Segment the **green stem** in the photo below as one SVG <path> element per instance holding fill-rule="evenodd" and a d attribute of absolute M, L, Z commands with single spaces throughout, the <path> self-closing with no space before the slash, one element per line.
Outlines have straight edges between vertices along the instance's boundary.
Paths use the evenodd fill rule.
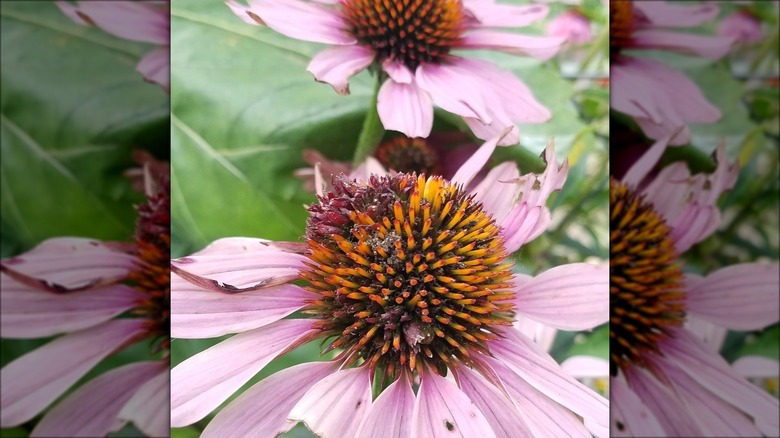
<path fill-rule="evenodd" d="M 377 98 L 380 87 L 384 80 L 383 74 L 377 75 L 377 80 L 369 107 L 359 136 L 357 146 L 353 158 L 353 167 L 360 165 L 367 157 L 373 153 L 384 135 L 384 128 L 379 118 L 377 107 Z"/>
<path fill-rule="evenodd" d="M 579 70 L 580 75 L 585 72 L 598 53 L 603 50 L 603 46 L 608 42 L 609 38 L 609 33 L 608 28 L 600 33 L 596 40 L 592 43 L 589 49 L 580 65 Z"/>
<path fill-rule="evenodd" d="M 750 73 L 755 73 L 758 68 L 764 60 L 765 57 L 770 54 L 776 57 L 776 52 L 777 40 L 780 35 L 780 26 L 776 24 L 775 25 L 770 34 L 769 38 L 766 38 L 761 46 L 758 50 L 756 57 L 750 65 Z"/>

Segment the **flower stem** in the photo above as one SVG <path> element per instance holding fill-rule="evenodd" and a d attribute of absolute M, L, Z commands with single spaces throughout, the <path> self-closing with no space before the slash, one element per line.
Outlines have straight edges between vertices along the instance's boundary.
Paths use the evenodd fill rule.
<path fill-rule="evenodd" d="M 377 107 L 377 98 L 380 87 L 384 80 L 383 74 L 378 74 L 371 101 L 359 136 L 352 163 L 354 168 L 360 165 L 367 157 L 373 153 L 383 136 L 385 131 L 378 114 Z"/>

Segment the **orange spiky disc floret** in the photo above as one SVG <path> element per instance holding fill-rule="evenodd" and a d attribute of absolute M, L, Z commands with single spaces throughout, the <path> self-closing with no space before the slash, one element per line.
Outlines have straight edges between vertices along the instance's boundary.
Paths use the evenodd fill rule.
<path fill-rule="evenodd" d="M 669 329 L 683 325 L 685 314 L 684 295 L 682 291 L 682 273 L 669 229 L 661 216 L 653 210 L 653 206 L 627 186 L 612 179 L 610 183 L 610 336 L 611 374 L 616 375 L 618 369 L 634 364 L 644 367 L 646 355 L 658 353 L 658 342 L 672 335 Z"/>
<path fill-rule="evenodd" d="M 457 45 L 464 28 L 464 16 L 461 0 L 400 0 L 396 1 L 378 0 L 346 0 L 341 2 L 342 13 L 352 32 L 360 42 L 373 48 L 380 62 L 388 59 L 402 62 L 413 71 L 422 62 L 441 62 L 453 47 Z"/>
<path fill-rule="evenodd" d="M 440 170 L 438 154 L 428 145 L 424 139 L 418 138 L 409 138 L 405 136 L 399 136 L 378 145 L 374 155 L 381 164 L 387 168 L 399 172 L 419 172 L 427 174 L 439 174 Z"/>
<path fill-rule="evenodd" d="M 170 344 L 170 197 L 168 189 L 168 180 L 162 181 L 160 192 L 148 196 L 147 202 L 137 208 L 139 215 L 136 226 L 137 267 L 130 273 L 129 282 L 135 288 L 143 292 L 144 299 L 134 308 L 134 313 L 146 319 L 147 333 L 153 343 L 157 343 L 156 349 L 168 349 Z"/>
<path fill-rule="evenodd" d="M 398 174 L 391 176 L 372 176 L 367 184 L 342 177 L 334 179 L 334 191 L 320 198 L 320 203 L 310 207 L 307 237 L 311 261 L 301 275 L 310 283 L 306 288 L 320 295 L 303 311 L 321 319 L 315 324 L 325 335 L 337 338 L 325 349 L 343 348 L 353 361 L 363 358 L 372 367 L 380 367 L 389 377 L 405 366 L 420 371 L 426 363 L 443 375 L 453 359 L 468 363 L 472 352 L 487 351 L 486 342 L 495 336 L 499 325 L 510 325 L 514 315 L 513 293 L 510 282 L 512 275 L 498 227 L 488 213 L 459 187 L 441 178 L 412 174 Z"/>
<path fill-rule="evenodd" d="M 635 24 L 635 16 L 632 1 L 624 0 L 610 0 L 610 52 L 612 56 L 619 54 L 622 48 L 630 47 Z"/>

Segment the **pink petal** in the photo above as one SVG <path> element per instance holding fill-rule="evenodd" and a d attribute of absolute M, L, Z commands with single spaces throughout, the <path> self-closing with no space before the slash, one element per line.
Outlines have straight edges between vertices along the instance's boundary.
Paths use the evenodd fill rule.
<path fill-rule="evenodd" d="M 635 162 L 622 178 L 622 182 L 635 189 L 636 189 L 658 162 L 665 151 L 669 141 L 677 133 L 672 133 L 657 141 L 644 153 L 640 159 Z"/>
<path fill-rule="evenodd" d="M 514 328 L 540 346 L 541 349 L 549 352 L 554 342 L 555 337 L 558 331 L 554 328 L 539 323 L 529 318 L 521 316 L 517 316 L 513 325 Z M 514 283 L 518 285 L 524 284 L 519 282 L 520 274 L 515 274 Z M 528 278 L 528 282 L 533 277 L 527 276 L 522 276 Z"/>
<path fill-rule="evenodd" d="M 135 339 L 144 332 L 144 321 L 140 319 L 122 319 L 107 322 L 97 326 L 63 336 L 16 359 L 3 367 L 0 376 L 3 390 L 0 394 L 0 424 L 4 427 L 16 426 L 33 418 L 108 355 Z"/>
<path fill-rule="evenodd" d="M 610 374 L 608 361 L 594 356 L 583 356 L 573 356 L 568 358 L 561 363 L 561 367 L 563 371 L 576 378 L 592 378 L 596 379 L 601 378 L 607 378 Z"/>
<path fill-rule="evenodd" d="M 651 411 L 645 406 L 640 398 L 632 391 L 628 387 L 621 379 L 612 378 L 610 383 L 611 409 L 611 436 L 620 437 L 666 436 L 660 424 Z"/>
<path fill-rule="evenodd" d="M 434 104 L 449 112 L 465 117 L 472 117 L 480 119 L 484 123 L 491 123 L 491 119 L 476 78 L 468 72 L 455 66 L 442 64 L 421 64 L 416 71 L 416 81 L 420 88 L 430 94 Z"/>
<path fill-rule="evenodd" d="M 780 420 L 777 415 L 780 406 L 777 399 L 746 380 L 737 374 L 735 370 L 721 357 L 708 350 L 702 343 L 683 330 L 679 330 L 674 338 L 669 339 L 664 344 L 666 357 L 694 380 L 717 396 L 752 416 L 758 429 L 765 435 L 772 436 L 780 434 Z"/>
<path fill-rule="evenodd" d="M 542 273 L 516 289 L 516 301 L 518 312 L 548 326 L 563 330 L 588 330 L 609 320 L 609 267 L 582 263 L 574 263 L 555 267 Z"/>
<path fill-rule="evenodd" d="M 123 407 L 134 395 L 143 384 L 160 372 L 163 367 L 162 362 L 138 362 L 113 369 L 89 381 L 59 403 L 43 417 L 32 432 L 31 436 L 45 437 L 106 436 L 113 428 Z"/>
<path fill-rule="evenodd" d="M 495 437 L 489 422 L 470 398 L 462 392 L 453 384 L 432 372 L 428 372 L 422 377 L 414 407 L 413 420 L 412 438 L 447 437 L 455 436 L 472 437 Z"/>
<path fill-rule="evenodd" d="M 432 129 L 433 119 L 433 108 L 431 99 L 413 80 L 410 84 L 397 83 L 391 79 L 387 79 L 381 87 L 377 99 L 377 109 L 379 117 L 385 129 L 401 132 L 410 137 L 427 137 Z"/>
<path fill-rule="evenodd" d="M 157 44 L 169 44 L 169 38 L 170 20 L 167 7 L 163 8 L 151 4 L 132 1 L 83 1 L 78 3 L 75 11 L 68 7 L 64 11 L 69 16 L 77 15 L 80 20 L 73 20 L 80 24 L 92 22 L 106 32 L 124 39 Z M 89 20 L 84 20 L 83 16 L 87 16 Z"/>
<path fill-rule="evenodd" d="M 195 339 L 210 338 L 252 330 L 272 323 L 306 306 L 304 299 L 312 299 L 312 294 L 297 286 L 291 285 L 283 285 L 255 291 L 229 295 L 211 291 L 204 291 L 172 274 L 171 281 L 171 336 L 175 338 Z"/>
<path fill-rule="evenodd" d="M 552 400 L 546 395 L 529 384 L 499 360 L 490 358 L 485 361 L 496 373 L 504 385 L 506 390 L 534 436 L 559 438 L 568 437 L 574 437 L 591 438 L 589 434 L 581 420 L 576 417 L 572 412 Z"/>
<path fill-rule="evenodd" d="M 519 178 L 519 172 L 516 163 L 512 162 L 504 162 L 491 169 L 485 177 L 470 192 L 475 195 L 475 200 L 482 203 L 484 209 L 491 214 L 496 221 L 500 223 L 506 216 L 512 208 L 515 195 L 515 185 L 510 182 Z"/>
<path fill-rule="evenodd" d="M 727 328 L 721 327 L 710 323 L 696 315 L 687 314 L 684 326 L 688 331 L 710 348 L 713 352 L 719 352 L 729 331 Z M 692 277 L 702 278 L 693 274 L 685 273 L 685 280 L 688 284 Z"/>
<path fill-rule="evenodd" d="M 169 420 L 170 416 L 170 370 L 165 360 L 165 370 L 150 379 L 138 389 L 128 403 L 124 406 L 119 414 L 120 419 L 132 422 L 140 430 L 149 436 L 167 436 L 170 432 Z"/>
<path fill-rule="evenodd" d="M 632 46 L 636 48 L 668 50 L 688 55 L 692 55 L 699 56 L 711 59 L 719 59 L 728 54 L 734 41 L 734 38 L 708 35 L 697 35 L 679 32 L 672 32 L 665 30 L 646 29 L 635 31 L 632 36 Z"/>
<path fill-rule="evenodd" d="M 584 418 L 588 418 L 600 425 L 609 426 L 609 408 L 607 400 L 562 371 L 552 358 L 539 347 L 514 329 L 503 332 L 504 338 L 489 345 L 494 356 L 532 386 L 550 398 Z"/>
<path fill-rule="evenodd" d="M 162 46 L 146 54 L 139 62 L 137 66 L 137 71 L 142 74 L 147 81 L 159 84 L 166 92 L 170 91 L 170 46 Z"/>
<path fill-rule="evenodd" d="M 264 26 L 265 24 L 250 8 L 243 5 L 233 0 L 228 0 L 224 3 L 231 9 L 232 12 L 248 24 L 260 26 Z"/>
<path fill-rule="evenodd" d="M 456 184 L 462 184 L 464 188 L 467 187 L 476 174 L 483 168 L 490 158 L 496 147 L 497 142 L 500 140 L 500 137 L 494 137 L 483 144 L 458 170 L 450 180 Z M 508 128 L 504 133 L 508 133 Z"/>
<path fill-rule="evenodd" d="M 3 272 L 12 276 L 15 272 L 31 278 L 18 278 L 16 279 L 37 288 L 48 289 L 54 292 L 65 292 L 103 286 L 123 280 L 135 266 L 137 260 L 134 256 L 112 249 L 106 243 L 90 239 L 76 238 L 53 238 L 45 241 L 26 253 L 2 260 Z"/>
<path fill-rule="evenodd" d="M 469 0 L 464 0 L 463 5 L 478 21 L 481 26 L 488 27 L 523 27 L 536 22 L 544 18 L 549 13 L 549 8 L 545 5 L 509 5 L 495 4 L 491 1 Z"/>
<path fill-rule="evenodd" d="M 282 370 L 264 379 L 244 392 L 216 415 L 203 432 L 202 438 L 225 437 L 276 436 L 290 429 L 296 424 L 286 419 L 291 410 L 311 387 L 335 371 L 335 364 L 331 362 L 311 362 L 297 365 Z"/>
<path fill-rule="evenodd" d="M 516 55 L 526 56 L 530 56 L 538 59 L 545 60 L 552 58 L 559 50 L 565 41 L 563 38 L 555 37 L 522 35 L 514 33 L 486 30 L 475 30 L 464 35 L 459 44 L 459 48 L 483 50 L 481 49 L 497 50 Z"/>
<path fill-rule="evenodd" d="M 698 26 L 713 20 L 719 15 L 719 9 L 718 5 L 710 3 L 704 4 L 676 4 L 669 2 L 635 2 L 633 5 L 641 14 L 655 26 L 662 27 L 693 27 Z"/>
<path fill-rule="evenodd" d="M 510 438 L 520 436 L 533 436 L 533 432 L 529 428 L 522 416 L 510 399 L 483 377 L 466 367 L 457 367 L 456 374 L 458 383 L 462 391 L 474 402 L 485 417 L 496 436 Z"/>
<path fill-rule="evenodd" d="M 308 65 L 307 70 L 312 73 L 317 81 L 330 84 L 339 95 L 349 95 L 349 78 L 358 72 L 369 66 L 373 61 L 376 55 L 372 49 L 363 46 L 355 45 L 347 46 L 333 46 L 317 54 Z"/>
<path fill-rule="evenodd" d="M 777 378 L 780 374 L 780 363 L 778 360 L 760 356 L 744 356 L 735 361 L 732 366 L 736 372 L 743 376 L 750 378 Z"/>
<path fill-rule="evenodd" d="M 414 78 L 414 75 L 404 63 L 399 61 L 394 61 L 388 58 L 382 62 L 382 69 L 388 74 L 391 79 L 397 83 L 408 84 L 412 82 Z"/>
<path fill-rule="evenodd" d="M 241 17 L 241 11 L 245 14 L 250 12 L 256 16 L 270 28 L 286 36 L 301 40 L 327 44 L 348 45 L 355 44 L 357 40 L 350 32 L 349 27 L 341 17 L 340 13 L 334 8 L 318 4 L 307 3 L 297 0 L 251 0 L 250 7 L 242 11 L 240 5 L 228 4 L 234 12 Z"/>
<path fill-rule="evenodd" d="M 223 402 L 279 354 L 305 340 L 311 327 L 311 321 L 303 319 L 282 320 L 270 325 L 236 335 L 187 359 L 171 370 L 171 427 L 183 427 L 200 420 Z"/>
<path fill-rule="evenodd" d="M 542 209 L 545 208 L 540 206 L 532 207 L 525 203 L 521 203 L 514 208 L 501 223 L 502 233 L 505 241 L 504 245 L 507 252 L 511 253 L 518 250 L 522 245 L 531 240 L 531 233 L 536 227 L 537 222 L 542 216 Z"/>
<path fill-rule="evenodd" d="M 381 393 L 373 403 L 363 419 L 357 430 L 356 437 L 371 438 L 380 436 L 390 438 L 405 438 L 411 436 L 412 424 L 412 418 L 415 400 L 415 396 L 410 383 L 405 376 L 401 376 Z"/>
<path fill-rule="evenodd" d="M 272 246 L 273 242 L 260 239 L 234 237 L 217 240 L 201 251 L 189 256 L 172 260 L 171 265 L 173 272 L 194 284 L 204 289 L 227 293 L 246 292 L 286 283 L 298 278 L 299 270 L 305 267 L 304 262 L 308 259 L 304 256 Z"/>
<path fill-rule="evenodd" d="M 2 273 L 2 288 L 0 292 L 0 329 L 4 338 L 40 338 L 79 330 L 99 324 L 133 307 L 143 297 L 141 293 L 127 286 L 119 285 L 64 294 L 56 294 L 31 288 L 16 281 Z"/>
<path fill-rule="evenodd" d="M 368 158 L 349 174 L 349 178 L 367 182 L 371 175 L 388 175 L 391 173 L 385 169 L 380 162 L 373 157 L 369 156 Z"/>
<path fill-rule="evenodd" d="M 686 282 L 687 311 L 720 326 L 735 330 L 759 330 L 778 321 L 780 317 L 780 300 L 777 293 L 780 288 L 780 265 L 774 264 L 745 263 L 730 266 L 718 270 L 703 278 L 689 277 Z"/>
<path fill-rule="evenodd" d="M 372 402 L 370 375 L 368 367 L 359 367 L 339 371 L 326 377 L 314 385 L 293 408 L 289 415 L 289 420 L 305 422 L 311 431 L 321 437 L 350 437 L 355 436 L 356 431 Z"/>
<path fill-rule="evenodd" d="M 511 129 L 509 133 L 502 138 L 498 143 L 499 146 L 510 146 L 517 145 L 520 141 L 520 131 L 506 115 L 505 113 L 500 113 L 493 110 L 498 110 L 503 111 L 504 108 L 490 107 L 487 114 L 493 122 L 488 124 L 484 123 L 481 119 L 470 117 L 464 117 L 463 120 L 476 137 L 482 140 L 487 140 L 501 134 L 507 128 Z"/>

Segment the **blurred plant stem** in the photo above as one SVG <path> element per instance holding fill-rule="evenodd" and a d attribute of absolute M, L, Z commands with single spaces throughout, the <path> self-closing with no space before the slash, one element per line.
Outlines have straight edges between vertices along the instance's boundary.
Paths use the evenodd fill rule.
<path fill-rule="evenodd" d="M 378 73 L 371 101 L 360 132 L 352 163 L 354 168 L 360 165 L 367 157 L 373 153 L 381 140 L 385 131 L 378 114 L 377 105 L 377 99 L 379 90 L 385 78 L 383 73 Z"/>

